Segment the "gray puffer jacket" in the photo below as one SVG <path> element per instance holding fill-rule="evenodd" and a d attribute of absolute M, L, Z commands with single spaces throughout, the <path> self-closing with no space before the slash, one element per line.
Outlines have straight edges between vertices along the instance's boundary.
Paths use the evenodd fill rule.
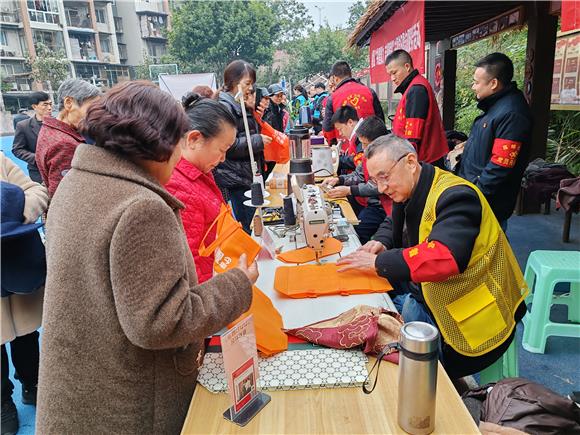
<path fill-rule="evenodd" d="M 251 185 L 253 178 L 241 107 L 231 94 L 222 91 L 219 95 L 219 102 L 229 109 L 235 118 L 237 123 L 237 136 L 235 141 L 226 154 L 226 160 L 218 165 L 214 171 L 215 181 L 221 189 L 244 188 L 248 189 Z M 264 156 L 263 154 L 264 146 L 259 127 L 253 116 L 252 112 L 248 109 L 247 113 L 253 151 L 255 160 L 259 171 L 263 173 L 264 163 Z"/>

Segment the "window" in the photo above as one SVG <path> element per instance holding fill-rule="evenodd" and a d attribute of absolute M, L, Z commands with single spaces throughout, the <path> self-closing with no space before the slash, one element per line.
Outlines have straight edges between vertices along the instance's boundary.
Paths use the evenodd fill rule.
<path fill-rule="evenodd" d="M 3 29 L 0 33 L 0 45 L 4 46 L 8 46 L 8 42 L 7 35 L 6 31 L 3 31 Z"/>
<path fill-rule="evenodd" d="M 111 46 L 109 38 L 101 38 L 100 40 L 102 51 L 105 53 L 111 53 Z"/>
<path fill-rule="evenodd" d="M 95 10 L 96 14 L 96 21 L 99 23 L 106 24 L 107 22 L 105 16 L 106 18 L 106 11 L 103 9 L 97 9 Z"/>
<path fill-rule="evenodd" d="M 31 21 L 51 23 L 54 24 L 60 24 L 59 17 L 58 4 L 56 0 L 27 0 L 27 5 L 29 16 Z"/>
<path fill-rule="evenodd" d="M 36 47 L 38 43 L 44 44 L 48 48 L 54 51 L 63 49 L 62 34 L 59 32 L 45 31 L 33 29 L 33 39 Z"/>

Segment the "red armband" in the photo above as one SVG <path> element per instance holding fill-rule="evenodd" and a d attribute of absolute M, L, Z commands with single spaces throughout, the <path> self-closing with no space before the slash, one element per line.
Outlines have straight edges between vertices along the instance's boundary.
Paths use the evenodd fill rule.
<path fill-rule="evenodd" d="M 492 149 L 491 162 L 499 166 L 507 168 L 514 168 L 522 143 L 516 141 L 498 138 L 497 137 L 494 141 Z"/>
<path fill-rule="evenodd" d="M 403 250 L 403 258 L 409 267 L 411 279 L 415 282 L 432 282 L 443 281 L 449 277 L 459 273 L 459 268 L 449 248 L 443 244 L 437 241 L 428 241 Z"/>
<path fill-rule="evenodd" d="M 407 118 L 405 122 L 404 131 L 404 138 L 422 139 L 424 126 L 425 126 L 425 119 L 419 118 Z"/>

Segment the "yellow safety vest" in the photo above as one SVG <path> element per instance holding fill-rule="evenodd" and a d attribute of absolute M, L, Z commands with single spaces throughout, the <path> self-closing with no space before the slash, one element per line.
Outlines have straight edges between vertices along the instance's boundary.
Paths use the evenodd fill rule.
<path fill-rule="evenodd" d="M 441 194 L 450 187 L 464 185 L 472 187 L 479 197 L 482 208 L 482 215 L 479 234 L 476 239 L 468 266 L 464 272 L 440 282 L 423 282 L 422 286 L 424 298 L 433 315 L 445 340 L 454 350 L 463 355 L 475 357 L 486 353 L 497 347 L 509 337 L 515 326 L 514 313 L 529 291 L 508 241 L 486 199 L 477 187 L 465 180 L 445 171 L 435 168 L 434 179 L 426 201 L 419 230 L 419 239 L 422 244 L 429 236 L 436 218 L 436 204 Z"/>

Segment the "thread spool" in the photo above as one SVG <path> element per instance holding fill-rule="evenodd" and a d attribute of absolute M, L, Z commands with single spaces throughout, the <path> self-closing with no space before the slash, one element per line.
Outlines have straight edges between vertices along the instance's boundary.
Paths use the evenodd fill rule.
<path fill-rule="evenodd" d="M 291 196 L 287 196 L 283 198 L 283 201 L 284 225 L 288 226 L 295 225 L 296 223 L 296 217 L 294 211 L 293 203 L 292 198 Z"/>
<path fill-rule="evenodd" d="M 264 204 L 264 197 L 262 187 L 260 183 L 258 182 L 254 182 L 251 186 L 251 201 L 252 205 L 256 206 L 260 206 Z"/>

